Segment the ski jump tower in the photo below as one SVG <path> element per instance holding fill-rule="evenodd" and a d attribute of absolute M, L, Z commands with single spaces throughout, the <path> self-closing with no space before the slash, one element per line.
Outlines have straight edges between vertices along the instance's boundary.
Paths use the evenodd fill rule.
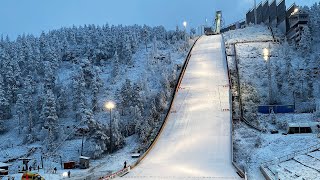
<path fill-rule="evenodd" d="M 207 35 L 215 35 L 220 34 L 222 19 L 222 12 L 220 11 L 216 11 L 216 13 L 214 25 L 214 29 L 213 29 L 210 27 L 205 27 L 204 29 L 204 33 Z"/>

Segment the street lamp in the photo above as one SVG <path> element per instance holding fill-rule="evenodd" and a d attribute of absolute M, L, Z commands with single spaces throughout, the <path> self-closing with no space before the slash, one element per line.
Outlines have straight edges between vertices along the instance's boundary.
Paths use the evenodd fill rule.
<path fill-rule="evenodd" d="M 105 106 L 106 109 L 110 110 L 110 125 L 109 123 L 110 131 L 110 151 L 112 154 L 112 109 L 115 108 L 115 104 L 112 102 L 110 101 L 106 103 Z"/>
<path fill-rule="evenodd" d="M 187 37 L 186 33 L 187 23 L 186 21 L 183 22 L 184 30 L 185 41 L 187 41 Z"/>
<path fill-rule="evenodd" d="M 268 78 L 269 94 L 269 104 L 271 104 L 272 93 L 271 86 L 271 71 L 270 56 L 270 43 L 268 47 L 263 49 L 263 57 L 266 62 L 267 62 L 268 70 Z"/>
<path fill-rule="evenodd" d="M 265 61 L 268 61 L 269 59 L 270 52 L 269 48 L 264 48 L 263 51 L 263 57 Z"/>
<path fill-rule="evenodd" d="M 183 23 L 184 28 L 186 29 L 187 26 L 187 22 L 185 20 Z"/>

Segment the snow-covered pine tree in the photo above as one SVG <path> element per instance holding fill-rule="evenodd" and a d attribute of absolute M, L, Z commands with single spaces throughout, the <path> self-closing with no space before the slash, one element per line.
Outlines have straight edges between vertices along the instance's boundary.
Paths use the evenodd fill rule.
<path fill-rule="evenodd" d="M 76 119 L 79 120 L 81 119 L 81 114 L 84 113 L 84 110 L 86 106 L 85 91 L 85 82 L 82 71 L 82 68 L 80 68 L 77 74 L 74 74 L 73 79 L 73 109 L 76 113 Z"/>
<path fill-rule="evenodd" d="M 139 83 L 134 83 L 132 89 L 133 87 L 132 96 L 132 101 L 131 99 L 132 104 L 131 104 L 134 108 L 136 105 L 139 109 L 139 110 L 143 109 L 143 108 L 145 101 L 144 101 L 142 96 L 141 96 L 143 85 L 141 82 L 137 82 Z"/>
<path fill-rule="evenodd" d="M 51 89 L 52 90 L 54 89 L 55 85 L 55 77 L 52 63 L 48 61 L 44 63 L 45 67 L 45 71 L 44 86 L 44 91 L 47 92 L 47 90 Z"/>
<path fill-rule="evenodd" d="M 48 139 L 47 146 L 49 151 L 52 151 L 55 146 L 55 142 L 58 137 L 59 133 L 58 124 L 58 118 L 56 108 L 56 100 L 54 95 L 51 89 L 48 89 L 46 95 L 41 114 L 41 118 L 44 123 L 44 126 L 47 130 L 48 128 Z"/>
<path fill-rule="evenodd" d="M 33 81 L 31 76 L 29 75 L 28 75 L 25 80 L 24 83 L 23 94 L 25 106 L 26 113 L 28 118 L 28 126 L 27 124 L 28 129 L 28 133 L 31 133 L 34 123 L 34 104 L 33 93 L 35 92 L 34 88 L 35 89 Z"/>
<path fill-rule="evenodd" d="M 132 88 L 131 81 L 128 79 L 127 78 L 124 84 L 123 82 L 122 88 L 121 86 L 120 93 L 119 92 L 118 97 L 120 101 L 120 106 L 124 112 L 124 108 L 125 109 L 129 108 L 131 104 L 133 92 L 132 94 Z M 123 116 L 125 114 L 129 114 L 126 112 L 124 114 L 122 113 Z"/>
<path fill-rule="evenodd" d="M 155 35 L 153 38 L 153 52 L 152 52 L 154 57 L 157 56 L 158 52 L 157 41 Z"/>
<path fill-rule="evenodd" d="M 119 120 L 120 122 L 120 116 L 119 112 L 115 111 L 114 112 L 112 118 L 112 140 L 113 146 L 112 144 L 113 150 L 113 151 L 118 150 L 116 149 L 122 148 L 125 142 L 124 141 L 124 137 L 121 132 L 120 129 L 124 129 L 120 126 Z"/>
<path fill-rule="evenodd" d="M 2 120 L 9 119 L 11 116 L 10 104 L 8 99 L 5 97 L 7 97 L 6 95 L 4 83 L 3 77 L 0 73 L 0 120 Z"/>
<path fill-rule="evenodd" d="M 135 113 L 132 119 L 133 119 L 134 126 L 135 124 L 134 130 L 136 134 L 140 134 L 141 133 L 141 129 L 143 118 L 140 110 L 138 106 L 135 106 Z"/>
<path fill-rule="evenodd" d="M 113 66 L 111 74 L 111 80 L 110 80 L 113 85 L 116 81 L 117 81 L 119 73 L 120 73 L 119 60 L 118 52 L 116 50 L 114 56 Z"/>
<path fill-rule="evenodd" d="M 22 95 L 23 94 L 18 94 L 17 96 L 16 107 L 16 111 L 18 118 L 18 122 L 19 134 L 21 133 L 22 125 L 23 115 L 25 112 L 24 103 L 24 99 Z"/>
<path fill-rule="evenodd" d="M 302 31 L 301 38 L 298 44 L 298 48 L 304 53 L 309 53 L 311 50 L 311 35 L 309 26 L 305 25 L 307 26 L 304 26 Z"/>
<path fill-rule="evenodd" d="M 101 155 L 109 149 L 110 145 L 110 138 L 107 134 L 107 131 L 106 126 L 100 123 L 96 122 L 90 114 L 92 115 L 92 113 L 86 111 L 87 113 L 86 119 L 88 127 L 89 132 L 88 132 L 86 140 L 84 144 L 84 153 L 89 156 L 93 158 L 97 158 L 101 157 Z"/>
<path fill-rule="evenodd" d="M 85 81 L 86 87 L 87 88 L 91 87 L 91 86 L 93 82 L 94 74 L 95 74 L 93 70 L 93 67 L 89 60 L 86 58 L 81 60 L 81 64 L 80 64 L 82 68 L 81 68 L 83 72 L 83 77 Z"/>
<path fill-rule="evenodd" d="M 65 112 L 68 108 L 68 103 L 67 105 L 68 100 L 67 89 L 64 87 L 62 88 L 58 91 L 57 98 L 57 113 L 58 117 L 64 117 L 66 112 Z"/>
<path fill-rule="evenodd" d="M 141 36 L 145 45 L 146 51 L 147 53 L 148 49 L 148 44 L 149 38 L 148 40 L 150 32 L 149 31 L 148 27 L 145 25 L 144 24 L 142 31 L 141 32 Z"/>
<path fill-rule="evenodd" d="M 118 49 L 120 53 L 119 55 L 120 61 L 122 64 L 129 65 L 129 66 L 133 65 L 132 58 L 132 52 L 130 39 L 128 35 L 125 35 L 121 41 L 120 48 Z"/>

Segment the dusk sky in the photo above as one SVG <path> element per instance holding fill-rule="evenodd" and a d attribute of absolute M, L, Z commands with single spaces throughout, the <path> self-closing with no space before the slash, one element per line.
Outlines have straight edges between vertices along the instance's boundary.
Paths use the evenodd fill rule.
<path fill-rule="evenodd" d="M 182 23 L 185 19 L 188 23 L 188 27 L 197 27 L 204 23 L 206 18 L 212 21 L 216 10 L 222 11 L 225 24 L 229 24 L 245 18 L 245 14 L 253 4 L 254 0 L 50 0 L 1 0 L 0 13 L 0 34 L 7 35 L 12 39 L 23 33 L 32 34 L 38 36 L 41 32 L 62 27 L 69 27 L 73 25 L 80 25 L 89 24 L 102 25 L 107 23 L 116 25 L 121 24 L 129 25 L 136 24 L 146 24 L 151 26 L 162 25 L 169 29 L 174 29 L 177 25 L 182 26 Z M 320 0 L 286 0 L 287 8 L 294 2 L 299 5 L 311 5 Z M 261 1 L 257 0 L 257 4 Z"/>

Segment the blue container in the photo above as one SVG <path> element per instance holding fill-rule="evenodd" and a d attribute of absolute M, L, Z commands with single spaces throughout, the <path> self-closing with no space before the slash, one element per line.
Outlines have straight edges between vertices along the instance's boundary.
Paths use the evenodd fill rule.
<path fill-rule="evenodd" d="M 268 114 L 272 112 L 272 109 L 274 113 L 293 113 L 294 111 L 294 105 L 261 105 L 259 106 L 258 107 L 258 111 L 259 113 Z"/>

